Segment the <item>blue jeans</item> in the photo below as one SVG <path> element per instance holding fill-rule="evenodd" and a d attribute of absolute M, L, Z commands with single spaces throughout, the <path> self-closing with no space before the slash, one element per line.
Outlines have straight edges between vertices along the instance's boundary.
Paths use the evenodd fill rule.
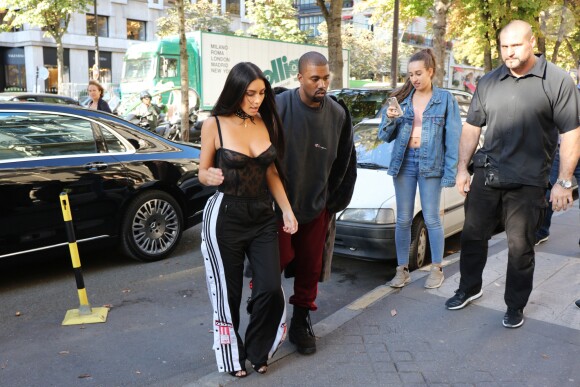
<path fill-rule="evenodd" d="M 439 265 L 442 261 L 444 246 L 444 232 L 439 214 L 441 191 L 441 177 L 419 177 L 419 148 L 407 148 L 401 167 L 397 176 L 393 178 L 396 196 L 397 216 L 395 232 L 395 239 L 398 265 L 407 265 L 409 261 L 409 255 L 411 240 L 411 228 L 412 224 L 416 191 L 418 183 L 423 217 L 428 231 L 432 262 Z"/>
<path fill-rule="evenodd" d="M 542 225 L 536 234 L 537 240 L 542 239 L 550 235 L 549 229 L 550 229 L 553 212 L 551 202 L 547 208 Z M 559 151 L 560 149 L 558 145 L 555 155 L 551 169 L 549 178 L 550 186 L 553 186 L 558 178 L 559 172 L 559 158 L 560 160 Z M 580 185 L 580 161 L 574 170 L 573 174 Z M 546 190 L 546 202 L 550 200 L 551 189 Z"/>

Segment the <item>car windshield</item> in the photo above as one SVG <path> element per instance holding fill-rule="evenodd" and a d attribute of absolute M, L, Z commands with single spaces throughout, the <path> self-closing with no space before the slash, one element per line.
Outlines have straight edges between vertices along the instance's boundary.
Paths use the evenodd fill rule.
<path fill-rule="evenodd" d="M 122 81 L 141 81 L 147 79 L 152 78 L 155 73 L 154 64 L 154 58 L 141 58 L 139 59 L 133 59 L 125 60 L 123 70 Z"/>
<path fill-rule="evenodd" d="M 339 90 L 333 90 L 328 93 L 334 95 L 339 99 L 343 99 L 351 114 L 353 124 L 356 124 L 365 119 L 371 118 L 375 117 L 381 108 L 391 91 L 390 89 L 343 89 Z"/>
<path fill-rule="evenodd" d="M 388 143 L 377 138 L 379 122 L 373 123 L 368 123 L 364 122 L 357 125 L 354 130 L 354 141 L 357 157 L 357 163 L 359 167 L 373 169 L 387 169 L 389 165 L 394 142 Z"/>

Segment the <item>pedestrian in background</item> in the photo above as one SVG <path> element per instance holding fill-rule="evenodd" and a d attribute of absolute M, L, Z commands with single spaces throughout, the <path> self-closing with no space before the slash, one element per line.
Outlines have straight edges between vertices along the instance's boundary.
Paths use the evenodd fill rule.
<path fill-rule="evenodd" d="M 551 205 L 548 205 L 542 224 L 538 231 L 536 233 L 536 237 L 535 246 L 545 242 L 549 239 L 551 223 L 553 212 Z M 549 201 L 551 194 L 551 189 L 558 181 L 560 166 L 559 143 L 554 156 L 554 158 L 549 177 L 549 182 L 550 188 L 546 192 L 546 200 Z M 580 183 L 580 162 L 578 162 L 573 173 L 578 183 Z M 580 238 L 579 240 L 579 246 L 580 244 Z"/>
<path fill-rule="evenodd" d="M 156 104 L 152 103 L 152 98 L 151 94 L 147 91 L 142 91 L 140 94 L 140 98 L 141 102 L 135 109 L 133 114 L 140 119 L 145 119 L 147 122 L 148 130 L 153 132 L 157 132 L 156 130 L 158 125 L 160 113 L 160 108 Z"/>
<path fill-rule="evenodd" d="M 205 185 L 218 186 L 217 192 L 207 202 L 203 216 L 201 248 L 204 258 L 209 293 L 213 308 L 214 348 L 219 371 L 242 377 L 246 376 L 245 361 L 247 357 L 258 374 L 267 372 L 267 362 L 285 338 L 286 328 L 285 301 L 281 283 L 276 216 L 273 207 L 272 196 L 282 212 L 282 233 L 295 233 L 298 225 L 291 208 L 279 173 L 284 150 L 284 138 L 271 87 L 261 70 L 253 63 L 243 62 L 235 65 L 229 72 L 223 89 L 212 111 L 212 116 L 205 121 L 202 128 L 199 180 Z M 247 307 L 250 317 L 244 341 L 239 334 L 240 310 L 245 255 L 253 268 L 251 300 Z"/>
<path fill-rule="evenodd" d="M 545 59 L 544 55 L 534 55 L 535 40 L 530 24 L 516 19 L 503 28 L 499 35 L 503 64 L 481 78 L 471 103 L 460 141 L 457 186 L 460 193 L 467 196 L 465 203 L 466 215 L 461 238 L 460 273 L 459 289 L 446 302 L 447 309 L 461 309 L 482 295 L 482 273 L 487 260 L 488 242 L 499 221 L 504 220 L 508 243 L 508 262 L 504 297 L 507 307 L 502 323 L 506 328 L 517 328 L 524 323 L 523 310 L 527 303 L 533 286 L 535 234 L 543 218 L 547 203 L 544 196 L 554 153 L 560 131 L 560 169 L 558 179 L 551 191 L 552 208 L 556 211 L 567 209 L 573 201 L 570 180 L 580 152 L 580 101 L 574 83 L 567 73 Z M 483 125 L 487 127 L 482 148 L 474 155 Z M 474 170 L 473 182 L 466 168 L 473 155 Z"/>
<path fill-rule="evenodd" d="M 444 249 L 444 234 L 440 214 L 440 202 L 442 187 L 455 187 L 459 141 L 461 133 L 461 120 L 458 104 L 452 94 L 433 85 L 432 80 L 436 71 L 436 59 L 431 49 L 424 49 L 411 56 L 408 66 L 408 78 L 403 86 L 391 94 L 400 104 L 403 113 L 401 117 L 395 107 L 390 106 L 384 111 L 378 133 L 379 139 L 389 142 L 395 140 L 388 172 L 393 178 L 396 197 L 397 215 L 395 231 L 395 241 L 398 265 L 395 276 L 389 284 L 393 288 L 402 288 L 411 281 L 408 266 L 416 190 L 418 184 L 423 215 L 428 232 L 432 259 L 432 267 L 424 285 L 427 288 L 438 288 L 443 282 L 442 260 Z"/>
<path fill-rule="evenodd" d="M 316 341 L 310 318 L 310 311 L 317 311 L 316 299 L 318 291 L 318 283 L 323 273 L 323 251 L 327 240 L 332 243 L 332 231 L 330 226 L 335 213 L 348 205 L 353 191 L 356 178 L 356 155 L 354 151 L 352 125 L 345 108 L 326 94 L 330 81 L 330 71 L 327 59 L 319 52 L 308 52 L 299 59 L 297 76 L 300 87 L 277 94 L 276 99 L 279 113 L 283 122 L 286 144 L 284 163 L 288 184 L 288 194 L 290 202 L 300 225 L 299 231 L 292 235 L 279 232 L 280 254 L 280 265 L 286 276 L 294 276 L 294 293 L 288 301 L 294 306 L 288 337 L 302 355 L 316 352 Z M 326 254 L 326 264 L 328 267 L 331 254 Z"/>
<path fill-rule="evenodd" d="M 103 86 L 99 82 L 95 80 L 90 80 L 87 91 L 91 101 L 88 106 L 89 109 L 104 111 L 110 113 L 112 113 L 110 108 L 107 102 L 103 100 L 104 90 Z"/>

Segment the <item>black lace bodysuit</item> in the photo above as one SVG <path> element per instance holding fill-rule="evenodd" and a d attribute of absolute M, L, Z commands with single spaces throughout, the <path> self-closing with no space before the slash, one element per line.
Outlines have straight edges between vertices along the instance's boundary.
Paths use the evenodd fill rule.
<path fill-rule="evenodd" d="M 224 177 L 224 181 L 217 189 L 225 194 L 243 197 L 262 197 L 268 194 L 268 190 L 266 178 L 266 170 L 276 158 L 276 149 L 272 144 L 258 156 L 254 157 L 232 150 L 224 148 L 220 124 L 216 115 L 216 119 L 221 147 L 216 151 L 215 160 L 216 167 L 221 168 Z"/>

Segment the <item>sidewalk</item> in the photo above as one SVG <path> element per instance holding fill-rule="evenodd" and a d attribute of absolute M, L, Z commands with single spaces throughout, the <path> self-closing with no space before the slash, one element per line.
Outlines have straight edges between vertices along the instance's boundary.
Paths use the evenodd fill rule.
<path fill-rule="evenodd" d="M 483 296 L 462 310 L 450 311 L 444 308 L 444 301 L 453 295 L 459 281 L 459 254 L 446 258 L 446 280 L 440 289 L 428 290 L 423 288 L 424 278 L 428 272 L 428 267 L 412 273 L 412 283 L 399 291 L 382 285 L 315 325 L 314 330 L 318 338 L 316 354 L 308 356 L 299 355 L 290 343 L 285 343 L 272 360 L 267 375 L 259 375 L 251 370 L 247 378 L 239 379 L 215 372 L 187 386 L 221 386 L 226 385 L 257 386 L 580 386 L 580 311 L 573 303 L 580 295 L 580 230 L 578 201 L 573 209 L 553 215 L 550 240 L 536 247 L 536 265 L 533 291 L 525 311 L 525 324 L 517 329 L 505 329 L 501 323 L 506 308 L 503 298 L 507 257 L 507 242 L 504 233 L 496 235 L 490 242 L 489 257 L 484 273 Z"/>

